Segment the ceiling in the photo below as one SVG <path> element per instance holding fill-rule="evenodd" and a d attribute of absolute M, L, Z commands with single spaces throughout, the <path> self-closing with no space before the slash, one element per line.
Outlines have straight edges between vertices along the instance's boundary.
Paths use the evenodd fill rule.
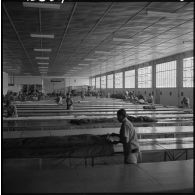
<path fill-rule="evenodd" d="M 39 63 L 49 63 L 49 65 L 40 65 L 43 66 L 48 66 L 47 76 L 65 76 L 69 77 L 74 76 L 90 77 L 95 75 L 142 63 L 181 52 L 188 51 L 193 49 L 193 38 L 194 2 L 68 2 L 60 3 L 60 9 L 55 9 L 24 7 L 22 2 L 4 1 L 2 4 L 2 9 L 3 71 L 16 75 L 32 75 L 36 76 L 41 74 L 39 70 Z M 31 38 L 30 33 L 39 34 L 54 34 L 54 39 L 38 38 Z M 152 15 L 147 15 L 147 11 L 177 13 L 175 17 L 168 14 L 164 13 L 166 16 L 158 14 Z M 51 52 L 46 52 L 34 51 L 35 48 L 45 49 L 51 49 Z M 34 57 L 49 57 L 49 60 L 38 60 Z M 130 39 L 125 41 L 114 41 L 116 38 Z M 78 64 L 89 64 L 84 66 Z"/>

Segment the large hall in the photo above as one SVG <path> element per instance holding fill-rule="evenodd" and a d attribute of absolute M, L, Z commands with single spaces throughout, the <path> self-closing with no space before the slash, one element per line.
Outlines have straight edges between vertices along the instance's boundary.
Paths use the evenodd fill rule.
<path fill-rule="evenodd" d="M 2 114 L 1 153 L 2 193 L 177 193 L 194 193 L 193 144 L 194 127 L 193 123 L 194 55 L 194 1 L 185 0 L 165 1 L 102 1 L 30 0 L 16 1 L 2 0 L 1 5 L 1 64 L 1 106 Z"/>

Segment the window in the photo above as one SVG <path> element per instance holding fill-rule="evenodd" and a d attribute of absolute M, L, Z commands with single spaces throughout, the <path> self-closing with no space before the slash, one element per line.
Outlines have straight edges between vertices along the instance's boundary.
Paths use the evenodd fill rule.
<path fill-rule="evenodd" d="M 95 78 L 92 78 L 92 86 L 95 86 Z"/>
<path fill-rule="evenodd" d="M 191 57 L 183 59 L 183 87 L 193 87 L 193 79 L 194 81 L 193 75 L 194 77 L 193 72 L 193 57 Z"/>
<path fill-rule="evenodd" d="M 129 70 L 131 71 L 126 71 L 125 74 L 125 88 L 135 88 L 135 70 Z"/>
<path fill-rule="evenodd" d="M 152 86 L 152 66 L 146 66 L 148 67 L 140 68 L 138 70 L 138 88 L 151 88 Z"/>
<path fill-rule="evenodd" d="M 113 88 L 113 74 L 109 75 L 107 75 L 107 88 Z"/>
<path fill-rule="evenodd" d="M 106 76 L 102 76 L 101 79 L 101 88 L 106 88 Z"/>
<path fill-rule="evenodd" d="M 123 88 L 123 73 L 121 72 L 119 73 L 115 73 L 115 88 Z"/>
<path fill-rule="evenodd" d="M 163 63 L 161 64 L 157 64 L 156 67 L 156 88 L 165 88 L 176 87 L 176 61 L 172 61 L 170 62 Z"/>
<path fill-rule="evenodd" d="M 100 88 L 100 77 L 96 77 L 96 88 Z"/>

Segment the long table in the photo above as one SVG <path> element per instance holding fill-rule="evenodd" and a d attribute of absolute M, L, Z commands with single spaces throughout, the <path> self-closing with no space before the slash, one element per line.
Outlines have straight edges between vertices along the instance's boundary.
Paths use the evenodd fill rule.
<path fill-rule="evenodd" d="M 136 165 L 115 165 L 83 168 L 71 169 L 70 168 L 64 169 L 51 169 L 37 170 L 7 169 L 3 169 L 3 193 L 74 193 L 105 192 L 120 193 L 127 192 L 125 193 L 136 192 L 193 192 L 193 160 L 186 160 L 184 161 L 175 161 L 152 163 L 144 163 Z"/>
<path fill-rule="evenodd" d="M 99 135 L 115 133 L 119 133 L 119 128 L 114 127 L 116 128 L 101 128 L 83 129 L 79 129 L 73 130 L 75 129 L 63 130 L 52 130 L 36 131 L 38 130 L 30 131 L 15 131 L 3 132 L 3 138 L 16 138 L 35 137 L 54 136 L 58 136 L 77 135 L 86 134 Z M 160 135 L 173 135 L 174 138 L 178 135 L 187 134 L 193 134 L 193 126 L 168 126 L 164 127 L 158 126 L 160 127 L 135 127 L 136 132 L 138 136 L 140 139 L 145 135 L 157 136 Z"/>
<path fill-rule="evenodd" d="M 3 118 L 4 121 L 21 121 L 42 120 L 59 120 L 76 119 L 95 119 L 97 118 L 97 116 L 93 116 L 79 115 L 77 116 L 73 115 L 70 115 L 66 116 L 43 116 L 35 117 L 37 116 L 29 117 L 20 117 L 14 118 L 16 117 L 10 118 Z M 191 119 L 193 118 L 193 114 L 165 114 L 167 115 L 162 114 L 154 115 L 156 114 L 151 114 L 146 116 L 151 117 L 158 119 L 166 119 L 170 118 L 179 119 L 183 119 L 188 118 L 186 119 Z M 100 117 L 99 115 L 98 118 L 113 118 L 113 116 L 101 115 Z M 143 116 L 143 114 L 139 115 L 136 116 Z M 116 118 L 115 116 L 114 118 Z"/>
<path fill-rule="evenodd" d="M 25 122 L 23 121 L 6 121 L 9 123 L 5 124 L 4 120 L 3 123 L 3 131 L 19 131 L 23 130 L 27 131 L 34 130 L 56 130 L 65 129 L 63 130 L 72 129 L 72 130 L 77 129 L 97 128 L 116 127 L 120 127 L 121 124 L 116 122 L 117 123 L 105 123 L 87 124 L 81 125 L 71 124 L 65 120 L 58 120 L 54 121 L 52 120 L 36 121 L 30 121 L 26 120 Z M 136 127 L 145 127 L 164 126 L 186 126 L 193 125 L 193 120 L 164 120 L 166 119 L 156 122 L 146 122 L 138 123 L 134 123 L 132 124 Z"/>

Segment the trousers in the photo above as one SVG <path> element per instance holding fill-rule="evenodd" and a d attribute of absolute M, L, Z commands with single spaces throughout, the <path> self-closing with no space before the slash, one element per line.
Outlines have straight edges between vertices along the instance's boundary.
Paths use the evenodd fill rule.
<path fill-rule="evenodd" d="M 127 164 L 137 164 L 138 154 L 138 152 L 134 153 L 132 153 L 126 154 L 124 156 L 124 163 Z"/>

